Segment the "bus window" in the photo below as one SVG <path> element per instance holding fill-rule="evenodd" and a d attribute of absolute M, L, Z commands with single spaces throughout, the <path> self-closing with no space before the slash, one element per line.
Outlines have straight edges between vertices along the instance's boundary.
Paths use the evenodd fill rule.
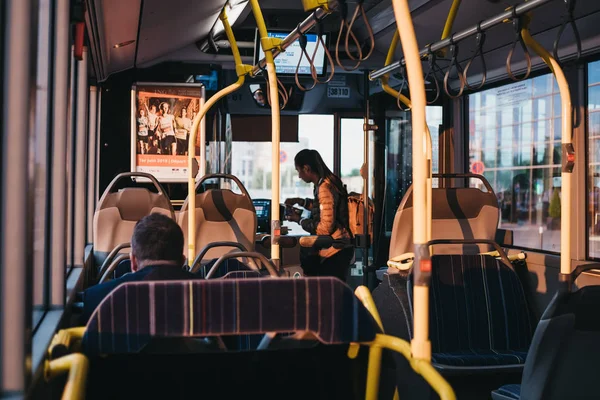
<path fill-rule="evenodd" d="M 587 216 L 589 244 L 588 249 L 590 258 L 600 258 L 600 62 L 594 62 L 589 64 L 588 72 L 589 96 L 589 129 L 588 136 L 589 140 L 588 161 L 588 216 Z"/>
<path fill-rule="evenodd" d="M 308 148 L 317 150 L 321 155 L 325 163 L 333 170 L 333 151 L 334 115 L 300 114 L 298 120 L 298 142 L 281 142 L 280 149 L 280 176 L 281 180 L 280 201 L 283 202 L 286 198 L 295 197 L 313 197 L 312 186 L 300 180 L 294 166 L 294 157 L 300 150 Z M 246 187 L 252 198 L 271 198 L 271 153 L 272 147 L 271 142 L 243 142 L 235 141 L 232 143 L 231 168 L 232 174 L 238 177 Z M 288 226 L 294 234 L 306 233 L 294 222 L 284 221 L 284 226 Z"/>
<path fill-rule="evenodd" d="M 363 126 L 364 120 L 356 118 L 341 118 L 341 152 L 340 156 L 341 162 L 341 177 L 343 182 L 347 187 L 348 192 L 353 192 L 362 193 L 363 185 L 363 180 L 360 174 L 360 169 L 364 160 L 364 135 Z"/>
<path fill-rule="evenodd" d="M 525 248 L 560 252 L 560 206 L 561 184 L 560 172 L 561 154 L 561 134 L 560 99 L 552 74 L 534 78 L 469 95 L 469 144 L 470 172 L 482 174 L 488 179 L 496 194 L 501 212 L 500 228 L 512 230 L 514 234 L 514 242 Z M 473 179 L 471 185 L 479 184 Z"/>
<path fill-rule="evenodd" d="M 412 134 L 410 112 L 398 112 L 386 119 L 386 146 L 387 150 L 386 169 L 385 224 L 387 234 L 391 236 L 391 232 L 396 211 L 404 195 L 412 183 Z M 432 172 L 436 174 L 439 170 L 439 127 L 442 123 L 443 109 L 439 106 L 427 106 L 426 111 L 426 118 L 428 127 L 431 133 L 432 143 Z M 437 185 L 437 180 L 433 180 L 432 185 Z"/>

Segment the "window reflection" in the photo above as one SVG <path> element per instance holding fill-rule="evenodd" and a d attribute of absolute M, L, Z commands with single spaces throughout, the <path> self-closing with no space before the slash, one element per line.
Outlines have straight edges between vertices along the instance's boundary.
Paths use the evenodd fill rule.
<path fill-rule="evenodd" d="M 395 116 L 386 120 L 386 146 L 387 150 L 386 171 L 385 222 L 385 227 L 387 234 L 391 232 L 396 211 L 405 193 L 412 183 L 412 134 L 410 112 L 400 112 Z M 439 127 L 442 123 L 443 111 L 442 107 L 434 106 L 427 106 L 426 111 L 427 124 L 431 133 L 432 143 L 432 172 L 436 174 L 439 170 Z M 433 185 L 437 186 L 437 180 L 434 180 Z"/>
<path fill-rule="evenodd" d="M 593 258 L 600 259 L 600 62 L 594 62 L 589 64 L 588 73 L 589 87 L 588 94 L 589 100 L 588 163 L 588 183 L 587 181 L 588 195 L 587 204 L 588 210 L 587 214 L 588 232 L 588 241 L 589 257 Z"/>
<path fill-rule="evenodd" d="M 560 100 L 556 100 L 558 96 L 558 90 L 554 84 L 552 75 L 545 75 L 536 78 L 488 90 L 469 96 L 471 140 L 469 147 L 470 162 L 482 160 L 485 166 L 484 176 L 489 180 L 496 194 L 501 212 L 500 228 L 514 230 L 514 242 L 523 247 L 558 252 L 560 248 L 560 212 L 552 212 L 560 208 L 560 141 L 561 137 Z M 485 129 L 475 131 L 479 120 L 485 120 Z M 481 185 L 476 180 L 472 180 L 472 185 Z"/>

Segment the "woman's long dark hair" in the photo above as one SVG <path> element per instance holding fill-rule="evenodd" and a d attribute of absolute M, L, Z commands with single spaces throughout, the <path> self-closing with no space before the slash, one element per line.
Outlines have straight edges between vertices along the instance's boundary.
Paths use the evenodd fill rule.
<path fill-rule="evenodd" d="M 341 179 L 334 174 L 327 166 L 320 155 L 316 150 L 308 149 L 304 149 L 297 153 L 294 160 L 296 166 L 300 167 L 308 165 L 314 173 L 316 173 L 320 178 L 329 180 L 334 187 L 339 190 L 340 193 L 344 193 L 345 190 Z"/>

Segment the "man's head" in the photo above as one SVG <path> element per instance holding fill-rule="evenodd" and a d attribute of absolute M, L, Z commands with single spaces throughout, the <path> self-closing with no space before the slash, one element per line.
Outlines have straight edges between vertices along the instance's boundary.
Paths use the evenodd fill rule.
<path fill-rule="evenodd" d="M 183 251 L 184 243 L 183 233 L 181 229 L 174 220 L 162 214 L 153 213 L 138 221 L 134 229 L 131 241 L 131 246 L 132 250 L 130 256 L 132 271 L 136 271 L 147 266 L 154 265 L 167 265 L 182 266 L 184 261 Z"/>

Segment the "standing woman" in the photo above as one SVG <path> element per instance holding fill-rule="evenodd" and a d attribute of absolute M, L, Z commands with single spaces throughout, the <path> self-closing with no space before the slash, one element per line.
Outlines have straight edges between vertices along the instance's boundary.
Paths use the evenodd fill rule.
<path fill-rule="evenodd" d="M 294 163 L 300 179 L 308 183 L 314 183 L 314 199 L 289 198 L 285 202 L 287 208 L 297 204 L 311 211 L 311 217 L 301 219 L 297 213 L 289 213 L 286 219 L 297 222 L 301 225 L 303 229 L 313 235 L 329 235 L 336 239 L 350 239 L 347 192 L 340 178 L 332 173 L 316 150 L 304 149 L 295 156 Z M 354 248 L 350 246 L 339 250 L 332 247 L 316 251 L 311 249 L 302 249 L 300 259 L 305 275 L 310 276 L 333 276 L 345 281 L 347 276 L 351 261 L 354 255 Z"/>

